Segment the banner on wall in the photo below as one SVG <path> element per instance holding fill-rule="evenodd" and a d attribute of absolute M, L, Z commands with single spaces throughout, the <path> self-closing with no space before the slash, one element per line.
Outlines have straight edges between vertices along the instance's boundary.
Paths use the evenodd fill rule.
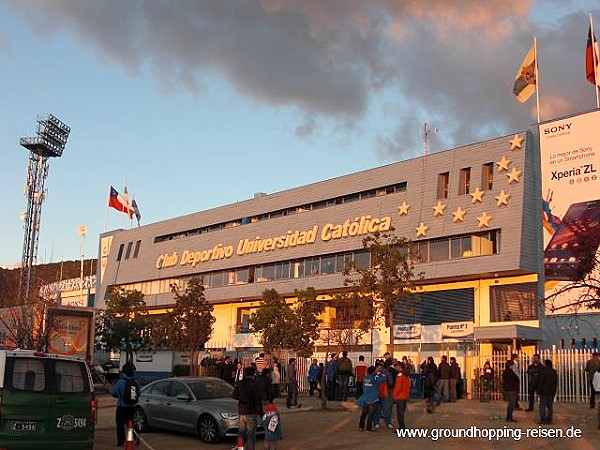
<path fill-rule="evenodd" d="M 441 328 L 442 338 L 468 338 L 473 337 L 474 331 L 474 323 L 469 321 L 463 322 L 453 322 L 441 323 Z"/>
<path fill-rule="evenodd" d="M 592 237 L 600 235 L 600 110 L 543 124 L 539 126 L 541 161 L 544 249 L 544 271 L 546 280 L 573 280 L 586 275 L 582 264 L 584 260 L 582 252 L 597 251 L 587 245 Z"/>
<path fill-rule="evenodd" d="M 420 338 L 422 331 L 422 324 L 398 324 L 394 326 L 394 339 L 396 340 L 411 339 Z"/>

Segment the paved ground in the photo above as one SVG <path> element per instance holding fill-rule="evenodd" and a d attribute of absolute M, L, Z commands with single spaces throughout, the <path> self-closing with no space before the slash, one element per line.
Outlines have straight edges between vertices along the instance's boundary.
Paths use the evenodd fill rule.
<path fill-rule="evenodd" d="M 537 413 L 515 412 L 516 423 L 506 424 L 504 420 L 505 414 L 505 402 L 482 403 L 474 400 L 460 400 L 456 403 L 443 404 L 432 414 L 426 414 L 423 401 L 410 401 L 407 417 L 407 425 L 412 428 L 426 429 L 429 437 L 413 438 L 399 438 L 392 430 L 380 428 L 377 432 L 358 431 L 359 411 L 345 411 L 339 402 L 328 402 L 328 410 L 321 410 L 320 399 L 301 397 L 302 407 L 298 410 L 287 411 L 281 398 L 277 402 L 284 425 L 284 440 L 279 444 L 280 449 L 300 450 L 311 449 L 359 449 L 363 450 L 396 448 L 421 450 L 430 448 L 457 449 L 463 450 L 473 448 L 478 450 L 495 449 L 548 449 L 591 450 L 600 448 L 600 432 L 597 428 L 596 413 L 583 404 L 560 403 L 555 405 L 555 419 L 553 425 L 539 425 L 535 423 Z M 203 444 L 194 436 L 160 432 L 145 433 L 143 439 L 148 444 L 137 447 L 144 450 L 231 449 L 235 442 L 231 440 L 212 445 Z M 99 397 L 100 402 L 99 419 L 96 436 L 96 450 L 115 448 L 114 415 L 114 399 L 104 395 Z M 443 437 L 443 433 L 450 433 L 452 429 L 474 429 L 475 426 L 480 433 L 489 433 L 492 429 L 506 437 L 496 439 L 461 437 Z M 557 438 L 545 437 L 525 437 L 526 429 L 531 433 L 571 433 L 570 437 Z M 436 441 L 431 437 L 434 433 L 442 434 Z M 258 441 L 257 448 L 262 450 L 263 442 Z M 574 437 L 574 433 L 580 433 L 580 437 Z"/>

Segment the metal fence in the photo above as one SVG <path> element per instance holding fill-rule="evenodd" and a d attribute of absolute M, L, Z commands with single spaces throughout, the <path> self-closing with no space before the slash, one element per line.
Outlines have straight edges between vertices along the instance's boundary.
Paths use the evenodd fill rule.
<path fill-rule="evenodd" d="M 591 358 L 593 351 L 589 349 L 551 349 L 536 351 L 540 356 L 541 361 L 548 360 L 552 361 L 553 367 L 558 373 L 558 387 L 556 401 L 563 402 L 585 402 L 589 400 L 590 390 L 585 371 L 586 362 Z M 492 399 L 502 400 L 502 373 L 506 362 L 510 357 L 510 351 L 495 352 L 488 354 L 474 351 L 466 353 L 465 360 L 465 375 L 467 383 L 467 389 L 472 398 L 480 398 L 482 391 L 480 376 L 481 370 L 485 362 L 489 361 L 494 371 L 494 385 L 491 395 Z M 520 387 L 519 400 L 527 400 L 529 392 L 527 369 L 533 360 L 533 353 L 529 354 L 519 353 Z"/>

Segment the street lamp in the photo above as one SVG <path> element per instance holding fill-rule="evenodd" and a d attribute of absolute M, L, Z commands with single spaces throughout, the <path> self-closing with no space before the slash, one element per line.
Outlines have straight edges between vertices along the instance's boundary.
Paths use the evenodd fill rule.
<path fill-rule="evenodd" d="M 85 236 L 87 232 L 87 225 L 81 225 L 76 229 L 81 237 L 80 252 L 81 259 L 80 262 L 80 306 L 85 306 L 83 299 L 83 293 L 84 285 L 83 281 L 84 275 L 84 268 L 85 246 Z"/>

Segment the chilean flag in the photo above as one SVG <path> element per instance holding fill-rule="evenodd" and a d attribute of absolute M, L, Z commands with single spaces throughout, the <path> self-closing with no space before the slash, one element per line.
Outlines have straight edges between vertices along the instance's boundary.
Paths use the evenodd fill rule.
<path fill-rule="evenodd" d="M 134 210 L 128 202 L 127 199 L 122 196 L 111 186 L 110 189 L 110 193 L 109 197 L 108 206 L 113 208 L 128 215 L 131 220 L 134 214 Z"/>
<path fill-rule="evenodd" d="M 593 33 L 591 25 L 590 26 L 588 36 L 586 51 L 586 77 L 589 82 L 598 86 L 600 86 L 600 76 L 599 57 L 600 55 L 598 41 L 596 40 L 595 33 Z"/>

